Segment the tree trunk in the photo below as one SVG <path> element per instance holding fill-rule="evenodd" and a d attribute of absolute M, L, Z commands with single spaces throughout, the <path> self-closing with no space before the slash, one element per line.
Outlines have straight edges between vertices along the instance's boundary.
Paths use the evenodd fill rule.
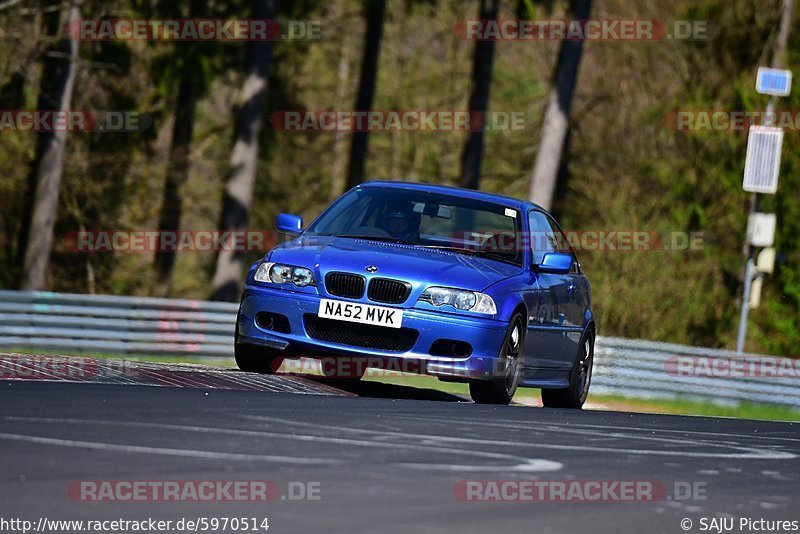
<path fill-rule="evenodd" d="M 163 203 L 160 216 L 159 229 L 163 232 L 179 231 L 181 226 L 182 206 L 181 188 L 188 178 L 190 149 L 193 135 L 197 98 L 195 86 L 191 75 L 185 75 L 181 80 L 177 96 L 175 117 L 170 152 L 168 169 L 163 192 Z M 167 294 L 177 254 L 173 251 L 159 251 L 155 254 L 155 263 L 160 287 L 159 292 L 163 294 Z"/>
<path fill-rule="evenodd" d="M 794 0 L 783 0 L 782 13 L 778 35 L 776 41 L 776 48 L 772 57 L 771 64 L 771 68 L 786 68 L 788 64 L 788 56 L 787 52 L 794 7 Z"/>
<path fill-rule="evenodd" d="M 57 215 L 60 186 L 63 173 L 65 144 L 68 133 L 64 130 L 38 133 L 37 146 L 29 180 L 29 188 L 20 236 L 19 252 L 22 266 L 20 288 L 24 290 L 41 290 L 45 288 L 46 277 L 53 240 L 54 227 Z M 39 110 L 69 110 L 76 76 L 79 43 L 65 36 L 44 53 L 41 88 L 37 106 Z M 61 28 L 65 28 L 82 17 L 77 3 L 71 2 L 67 8 Z"/>
<path fill-rule="evenodd" d="M 529 193 L 529 199 L 547 209 L 552 207 L 556 186 L 558 173 L 564 151 L 564 146 L 569 128 L 569 116 L 582 54 L 583 42 L 579 40 L 574 41 L 564 40 L 561 45 L 554 78 L 554 84 L 549 96 L 540 144 Z M 586 20 L 590 16 L 592 0 L 571 0 L 570 14 L 571 20 Z"/>
<path fill-rule="evenodd" d="M 472 113 L 486 113 L 488 109 L 494 50 L 494 40 L 476 41 L 473 60 L 472 83 L 472 92 L 470 97 L 469 108 Z M 470 131 L 462 154 L 460 182 L 463 187 L 478 189 L 479 185 L 483 152 L 484 125 L 483 123 L 478 131 Z M 488 0 L 480 0 L 479 16 L 480 20 L 495 20 L 498 14 L 499 0 Z"/>
<path fill-rule="evenodd" d="M 221 231 L 242 230 L 247 229 L 252 201 L 258 161 L 258 140 L 262 125 L 272 51 L 272 41 L 254 41 L 249 43 L 245 68 L 246 76 L 242 92 L 242 104 L 237 116 L 235 131 L 235 141 L 231 159 L 231 168 L 227 178 L 219 227 Z M 213 278 L 211 299 L 234 302 L 238 299 L 242 273 L 242 251 L 220 250 L 217 257 L 215 274 Z M 253 19 L 274 19 L 277 12 L 278 0 L 254 0 L 253 11 Z"/>
<path fill-rule="evenodd" d="M 382 37 L 386 0 L 365 0 L 366 6 L 365 14 L 367 25 L 364 44 L 364 52 L 361 70 L 361 76 L 355 110 L 368 111 L 372 109 L 375 91 L 379 54 Z M 368 150 L 368 142 L 369 134 L 366 130 L 353 133 L 348 172 L 347 186 L 349 190 L 365 180 L 365 163 Z"/>
<path fill-rule="evenodd" d="M 159 230 L 166 232 L 176 232 L 180 230 L 183 208 L 181 190 L 188 178 L 190 164 L 191 144 L 193 136 L 196 112 L 198 101 L 204 93 L 206 82 L 199 74 L 203 71 L 200 58 L 209 51 L 202 48 L 200 43 L 179 43 L 174 47 L 172 61 L 179 75 L 177 93 L 169 96 L 175 98 L 175 121 L 173 127 L 167 172 L 164 186 L 159 224 Z M 156 250 L 154 261 L 158 282 L 157 292 L 164 296 L 169 294 L 172 276 L 177 255 L 175 251 Z M 169 10 L 175 10 L 175 16 L 187 16 L 198 19 L 208 16 L 208 4 L 203 0 L 191 0 L 188 6 L 173 5 Z"/>
<path fill-rule="evenodd" d="M 346 176 L 348 163 L 347 142 L 348 135 L 345 131 L 335 132 L 333 151 L 334 159 L 332 169 L 331 189 L 328 197 L 332 201 L 339 197 L 346 183 Z M 346 104 L 348 89 L 349 89 L 352 40 L 349 33 L 343 33 L 337 72 L 336 109 L 343 109 Z M 338 9 L 336 12 L 337 18 L 343 18 L 349 3 L 344 0 L 337 5 Z"/>

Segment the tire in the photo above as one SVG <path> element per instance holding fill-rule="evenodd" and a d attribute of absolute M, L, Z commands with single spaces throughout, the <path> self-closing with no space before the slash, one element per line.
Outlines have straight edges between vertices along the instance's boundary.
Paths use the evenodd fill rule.
<path fill-rule="evenodd" d="M 569 387 L 565 389 L 543 389 L 540 393 L 544 407 L 555 408 L 581 409 L 587 399 L 592 377 L 594 344 L 595 340 L 593 332 L 588 330 L 581 342 L 580 348 L 571 372 Z"/>
<path fill-rule="evenodd" d="M 283 357 L 273 352 L 269 348 L 246 344 L 242 344 L 238 342 L 238 327 L 235 332 L 234 354 L 236 363 L 240 371 L 263 374 L 275 374 L 280 367 L 283 361 Z"/>
<path fill-rule="evenodd" d="M 521 377 L 522 353 L 525 331 L 523 317 L 517 313 L 511 320 L 498 359 L 498 370 L 490 380 L 472 380 L 469 384 L 471 398 L 476 403 L 485 404 L 508 405 L 514 396 Z"/>

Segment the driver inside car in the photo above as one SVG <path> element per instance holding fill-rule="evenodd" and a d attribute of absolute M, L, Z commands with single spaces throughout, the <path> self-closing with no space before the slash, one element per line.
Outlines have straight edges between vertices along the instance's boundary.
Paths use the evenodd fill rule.
<path fill-rule="evenodd" d="M 416 242 L 419 238 L 420 218 L 418 214 L 414 213 L 410 206 L 401 206 L 397 207 L 390 207 L 384 215 L 384 228 L 393 238 L 405 241 Z"/>

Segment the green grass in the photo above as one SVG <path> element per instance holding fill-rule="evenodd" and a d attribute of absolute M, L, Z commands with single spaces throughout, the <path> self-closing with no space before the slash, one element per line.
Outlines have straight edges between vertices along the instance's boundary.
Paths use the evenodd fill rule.
<path fill-rule="evenodd" d="M 718 405 L 713 403 L 678 399 L 643 399 L 629 398 L 619 395 L 590 395 L 590 401 L 596 403 L 602 403 L 611 407 L 616 406 L 631 411 L 688 415 L 743 418 L 782 421 L 800 421 L 800 411 L 787 407 L 764 404 L 742 403 L 735 406 Z"/>

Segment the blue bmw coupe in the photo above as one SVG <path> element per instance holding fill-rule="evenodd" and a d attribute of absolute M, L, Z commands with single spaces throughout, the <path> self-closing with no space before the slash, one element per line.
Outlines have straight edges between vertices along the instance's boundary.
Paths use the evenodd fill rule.
<path fill-rule="evenodd" d="M 366 366 L 428 374 L 445 381 L 468 382 L 475 403 L 509 404 L 518 387 L 540 387 L 545 407 L 581 408 L 587 397 L 591 380 L 596 332 L 589 283 L 562 230 L 550 214 L 536 204 L 498 195 L 449 187 L 399 182 L 368 182 L 353 189 L 331 204 L 306 230 L 300 217 L 281 213 L 277 220 L 277 230 L 294 238 L 275 247 L 250 268 L 245 284 L 235 332 L 235 358 L 240 370 L 273 374 L 285 358 L 310 357 L 329 362 L 344 359 L 364 361 L 350 378 L 362 378 Z M 336 375 L 336 366 L 323 365 L 324 374 Z"/>

